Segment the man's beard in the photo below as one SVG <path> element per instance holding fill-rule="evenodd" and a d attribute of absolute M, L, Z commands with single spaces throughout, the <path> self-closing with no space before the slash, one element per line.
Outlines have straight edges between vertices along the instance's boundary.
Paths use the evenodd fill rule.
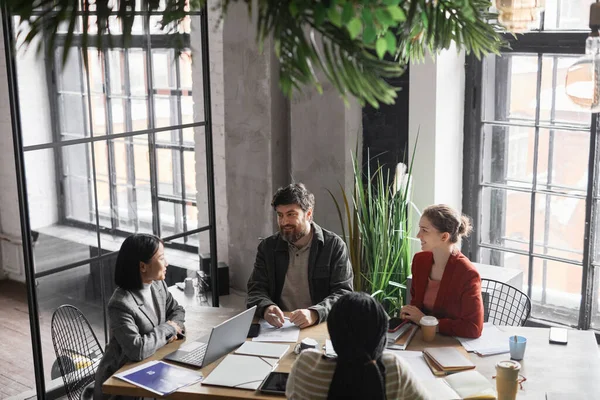
<path fill-rule="evenodd" d="M 303 222 L 300 227 L 293 226 L 293 230 L 285 232 L 285 228 L 292 226 L 285 226 L 279 228 L 281 235 L 285 241 L 292 244 L 296 242 L 308 234 L 310 230 L 307 226 L 306 222 Z"/>

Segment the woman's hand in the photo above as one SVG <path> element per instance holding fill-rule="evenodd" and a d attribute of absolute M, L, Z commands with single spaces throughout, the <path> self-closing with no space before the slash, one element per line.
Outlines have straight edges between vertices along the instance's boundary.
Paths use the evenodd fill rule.
<path fill-rule="evenodd" d="M 168 343 L 170 343 L 175 340 L 177 340 L 178 335 L 182 335 L 183 334 L 183 330 L 182 329 L 178 324 L 174 322 L 169 320 L 167 323 L 168 324 L 175 328 L 176 332 L 177 333 L 170 338 L 169 337 Z"/>
<path fill-rule="evenodd" d="M 414 323 L 419 324 L 421 319 L 421 318 L 426 315 L 418 308 L 412 305 L 406 305 L 401 308 L 400 314 L 400 318 L 407 319 L 413 322 Z"/>

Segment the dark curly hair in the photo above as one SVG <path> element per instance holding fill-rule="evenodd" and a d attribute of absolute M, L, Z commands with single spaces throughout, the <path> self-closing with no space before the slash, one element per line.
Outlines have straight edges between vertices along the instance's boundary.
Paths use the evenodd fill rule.
<path fill-rule="evenodd" d="M 314 195 L 306 189 L 305 185 L 301 183 L 294 183 L 287 186 L 279 188 L 274 195 L 271 204 L 274 209 L 280 205 L 286 205 L 297 204 L 305 213 L 310 209 L 314 209 L 315 201 Z"/>

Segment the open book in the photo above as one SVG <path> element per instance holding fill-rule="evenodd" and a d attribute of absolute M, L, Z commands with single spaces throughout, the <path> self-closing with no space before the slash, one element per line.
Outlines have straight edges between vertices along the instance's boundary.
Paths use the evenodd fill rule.
<path fill-rule="evenodd" d="M 496 399 L 496 392 L 492 383 L 476 370 L 457 373 L 443 378 L 432 380 L 428 380 L 424 385 L 434 399 L 439 400 L 470 399 Z"/>
<path fill-rule="evenodd" d="M 442 376 L 457 372 L 463 371 L 475 368 L 475 365 L 468 359 L 464 356 L 454 347 L 440 347 L 436 348 L 425 348 L 423 351 L 424 358 L 435 376 Z"/>

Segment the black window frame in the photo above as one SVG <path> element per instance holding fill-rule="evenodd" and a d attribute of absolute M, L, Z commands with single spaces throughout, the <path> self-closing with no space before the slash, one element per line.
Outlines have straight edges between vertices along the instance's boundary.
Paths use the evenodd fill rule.
<path fill-rule="evenodd" d="M 474 228 L 481 227 L 481 199 L 483 176 L 483 166 L 482 143 L 484 124 L 482 101 L 484 90 L 483 61 L 469 54 L 465 62 L 466 75 L 463 152 L 463 197 L 462 206 L 463 212 L 472 217 Z M 588 174 L 585 215 L 585 229 L 583 242 L 581 299 L 577 327 L 579 329 L 590 329 L 598 288 L 598 277 L 594 270 L 599 264 L 593 264 L 594 239 L 598 233 L 595 224 L 599 210 L 594 205 L 600 202 L 599 190 L 600 182 L 599 169 L 595 164 L 600 152 L 599 134 L 600 130 L 600 119 L 597 114 L 592 114 L 590 126 Z M 542 70 L 539 66 L 544 55 L 579 54 L 583 55 L 585 51 L 585 41 L 588 35 L 587 31 L 546 31 L 542 29 L 517 36 L 503 34 L 510 47 L 502 49 L 502 53 L 530 53 L 538 58 L 538 82 L 541 78 Z M 477 233 L 463 242 L 463 252 L 472 260 L 479 260 L 480 250 L 485 247 L 493 250 L 492 246 L 482 246 Z M 522 254 L 529 257 L 528 282 L 532 282 L 533 272 L 533 225 L 530 226 L 529 251 Z M 538 191 L 535 182 L 530 191 L 532 195 L 530 215 L 532 224 L 534 216 L 535 196 Z M 535 125 L 536 141 L 539 135 L 539 108 L 537 106 Z M 489 216 L 502 220 L 502 211 Z M 539 320 L 540 324 L 555 324 L 557 321 Z M 540 87 L 538 83 L 537 102 L 539 107 Z M 527 294 L 531 297 L 531 284 Z M 500 260 L 496 260 L 495 265 L 501 265 Z"/>
<path fill-rule="evenodd" d="M 147 135 L 150 167 L 150 181 L 149 185 L 152 209 L 151 233 L 168 240 L 169 247 L 191 252 L 198 252 L 198 245 L 189 243 L 190 236 L 210 229 L 208 225 L 189 230 L 186 210 L 187 206 L 197 206 L 197 199 L 186 197 L 185 180 L 184 153 L 194 154 L 194 145 L 184 143 L 183 130 L 207 126 L 205 121 L 182 124 L 180 63 L 174 58 L 174 76 L 168 77 L 176 82 L 168 96 L 177 95 L 175 106 L 180 122 L 166 127 L 155 127 L 154 97 L 158 91 L 154 86 L 153 59 L 153 50 L 165 50 L 175 55 L 173 48 L 175 41 L 181 41 L 184 51 L 191 51 L 190 33 L 154 34 L 150 27 L 151 19 L 161 15 L 157 12 L 137 11 L 135 16 L 143 19 L 143 34 L 132 34 L 128 48 L 124 49 L 121 36 L 114 35 L 115 50 L 122 50 L 125 62 L 124 92 L 116 97 L 110 91 L 109 50 L 103 50 L 101 64 L 104 68 L 105 82 L 103 93 L 106 98 L 106 133 L 95 136 L 92 130 L 92 93 L 88 75 L 84 70 L 81 35 L 75 34 L 72 41 L 72 56 L 76 53 L 81 75 L 88 81 L 82 81 L 81 95 L 85 114 L 85 138 L 65 140 L 61 136 L 60 92 L 58 84 L 60 71 L 57 67 L 62 61 L 57 59 L 47 61 L 46 68 L 52 120 L 52 142 L 24 147 L 24 152 L 55 147 L 56 185 L 59 202 L 59 224 L 95 231 L 98 227 L 100 232 L 124 237 L 139 230 L 140 217 L 134 219 L 134 229 L 124 229 L 119 226 L 118 206 L 113 139 L 121 139 L 126 142 L 128 158 L 133 156 L 133 142 L 136 136 Z M 108 182 L 110 190 L 110 226 L 106 226 L 94 216 L 99 204 L 90 204 L 90 223 L 67 217 L 67 192 L 64 178 L 62 147 L 77 144 L 91 144 L 97 141 L 106 141 L 109 167 Z M 126 130 L 118 133 L 111 132 L 112 122 L 112 111 L 111 102 L 115 97 L 131 101 L 128 73 L 128 49 L 138 49 L 144 53 L 146 70 L 146 96 L 148 130 L 131 130 L 131 110 L 126 110 Z M 179 192 L 178 196 L 159 193 L 157 154 L 158 149 L 170 149 L 173 159 L 173 186 L 173 193 Z M 175 212 L 173 232 L 165 236 L 160 224 L 160 202 L 174 205 Z M 130 158 L 127 163 L 128 171 L 128 203 L 136 202 L 134 160 Z M 98 181 L 95 163 L 87 154 L 89 192 L 95 191 L 94 175 Z M 169 131 L 178 137 L 178 143 L 157 142 L 156 134 Z M 48 51 L 54 54 L 64 46 L 67 34 L 58 34 L 53 48 Z M 201 11 L 189 12 L 190 18 L 200 18 Z M 88 43 L 96 43 L 96 36 L 91 34 Z M 94 203 L 95 196 L 89 195 L 90 202 Z M 190 88 L 185 95 L 193 96 Z M 95 47 L 88 50 L 95 51 Z"/>

